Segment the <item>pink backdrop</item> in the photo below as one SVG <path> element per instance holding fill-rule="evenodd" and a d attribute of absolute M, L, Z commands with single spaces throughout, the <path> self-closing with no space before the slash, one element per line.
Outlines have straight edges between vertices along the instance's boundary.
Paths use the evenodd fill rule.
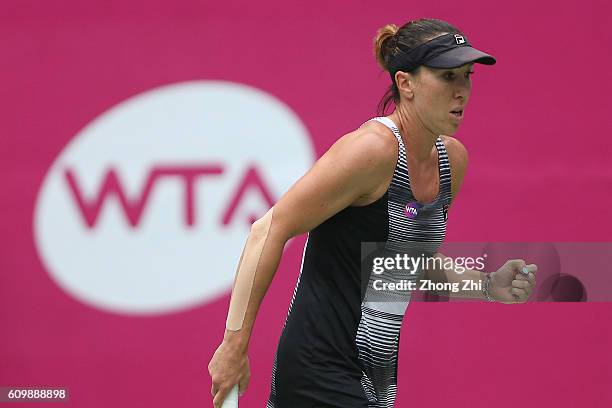
<path fill-rule="evenodd" d="M 609 241 L 612 211 L 608 201 L 612 194 L 610 97 L 612 90 L 610 74 L 612 7 L 602 0 L 587 2 L 520 1 L 507 3 L 450 1 L 409 3 L 268 1 L 264 6 L 260 2 L 148 1 L 46 2 L 8 0 L 0 8 L 0 39 L 2 80 L 0 151 L 2 195 L 1 205 L 0 310 L 0 386 L 48 385 L 69 387 L 74 407 L 210 407 L 210 382 L 205 368 L 222 335 L 230 293 L 187 311 L 155 317 L 128 317 L 86 306 L 65 293 L 48 276 L 33 243 L 33 213 L 36 196 L 48 168 L 69 140 L 96 116 L 129 97 L 162 85 L 195 79 L 215 79 L 238 82 L 264 90 L 294 109 L 306 126 L 319 156 L 339 137 L 372 116 L 389 80 L 378 71 L 370 47 L 377 27 L 420 17 L 438 17 L 460 26 L 474 45 L 498 57 L 495 67 L 476 66 L 471 104 L 458 135 L 470 152 L 470 166 L 462 190 L 450 214 L 447 238 L 452 241 Z M 548 407 L 612 407 L 612 308 L 609 303 L 569 304 L 550 303 L 514 306 L 451 303 L 441 304 L 415 303 L 408 309 L 402 331 L 397 406 Z M 250 348 L 252 378 L 249 391 L 241 400 L 246 407 L 263 407 L 269 391 L 272 360 L 297 275 L 304 239 L 291 241 L 260 312 Z"/>

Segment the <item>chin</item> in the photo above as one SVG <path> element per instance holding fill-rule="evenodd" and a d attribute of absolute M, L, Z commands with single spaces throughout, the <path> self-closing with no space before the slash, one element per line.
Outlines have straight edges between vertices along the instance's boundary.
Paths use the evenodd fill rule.
<path fill-rule="evenodd" d="M 456 126 L 450 125 L 445 132 L 442 132 L 441 135 L 444 135 L 452 137 L 457 131 L 459 126 L 457 124 Z"/>

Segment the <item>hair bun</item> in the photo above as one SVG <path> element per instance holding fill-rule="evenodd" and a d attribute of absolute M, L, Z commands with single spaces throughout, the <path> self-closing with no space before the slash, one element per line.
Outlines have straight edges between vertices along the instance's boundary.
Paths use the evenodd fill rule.
<path fill-rule="evenodd" d="M 390 41 L 394 37 L 398 31 L 398 27 L 394 24 L 388 24 L 378 29 L 375 39 L 374 37 L 374 52 L 377 62 L 383 70 L 388 70 L 387 65 L 387 58 L 392 49 Z"/>

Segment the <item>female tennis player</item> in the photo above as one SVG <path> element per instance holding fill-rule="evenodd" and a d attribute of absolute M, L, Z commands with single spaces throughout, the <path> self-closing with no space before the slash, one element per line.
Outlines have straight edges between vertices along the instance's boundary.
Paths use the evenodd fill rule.
<path fill-rule="evenodd" d="M 240 260 L 231 298 L 224 338 L 209 364 L 214 407 L 220 407 L 228 392 L 238 383 L 241 395 L 246 389 L 250 375 L 247 353 L 249 340 L 259 306 L 276 271 L 285 244 L 291 237 L 308 232 L 299 276 L 274 361 L 271 392 L 266 408 L 358 408 L 393 407 L 396 395 L 399 329 L 411 294 L 388 301 L 375 301 L 375 290 L 361 274 L 360 246 L 362 242 L 423 242 L 438 248 L 445 236 L 447 212 L 462 183 L 469 158 L 463 144 L 453 137 L 465 115 L 472 87 L 471 75 L 475 63 L 493 65 L 496 60 L 492 56 L 473 48 L 465 35 L 449 23 L 435 19 L 419 19 L 401 26 L 387 25 L 379 30 L 374 42 L 377 61 L 390 76 L 392 84 L 379 106 L 381 116 L 392 101 L 395 109 L 390 115 L 375 117 L 339 139 L 282 197 L 264 216 L 253 224 Z M 535 284 L 536 266 L 518 259 L 506 262 L 499 270 L 487 273 L 474 269 L 460 275 L 444 270 L 440 280 L 455 282 L 468 279 L 478 284 L 479 289 L 461 290 L 454 295 L 510 303 L 526 302 Z"/>

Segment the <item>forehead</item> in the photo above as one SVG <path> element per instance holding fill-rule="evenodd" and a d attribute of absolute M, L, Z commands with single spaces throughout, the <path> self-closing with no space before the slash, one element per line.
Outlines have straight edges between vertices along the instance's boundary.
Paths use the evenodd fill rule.
<path fill-rule="evenodd" d="M 474 65 L 473 61 L 469 63 L 455 68 L 434 68 L 428 67 L 424 65 L 421 65 L 421 69 L 429 71 L 430 74 L 439 74 L 445 72 L 460 72 L 467 71 L 471 70 L 474 66 Z"/>
<path fill-rule="evenodd" d="M 425 68 L 433 72 L 458 71 L 461 71 L 468 70 L 472 69 L 474 67 L 475 63 L 472 62 L 455 68 L 434 68 L 423 66 Z"/>

